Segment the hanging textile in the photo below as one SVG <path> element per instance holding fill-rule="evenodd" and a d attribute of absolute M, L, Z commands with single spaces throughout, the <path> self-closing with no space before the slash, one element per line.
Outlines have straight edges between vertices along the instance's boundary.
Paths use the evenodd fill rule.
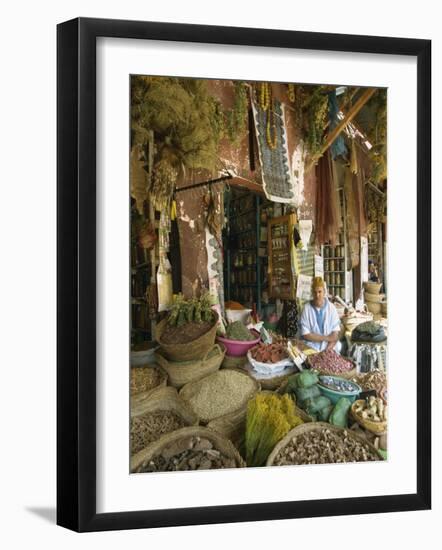
<path fill-rule="evenodd" d="M 274 202 L 286 203 L 290 203 L 294 204 L 299 194 L 295 192 L 295 181 L 290 166 L 285 123 L 284 105 L 275 98 L 272 103 L 273 106 L 264 111 L 255 101 L 252 96 L 252 104 L 259 155 L 262 173 L 263 187 L 265 193 L 268 199 Z M 275 144 L 273 148 L 269 145 L 267 131 L 269 116 L 273 116 L 273 129 Z M 298 167 L 298 174 L 301 175 Z"/>
<path fill-rule="evenodd" d="M 350 253 L 350 257 L 351 265 L 346 266 L 350 269 L 359 265 L 360 257 L 360 237 L 366 235 L 367 227 L 367 223 L 364 204 L 365 202 L 364 196 L 365 190 L 362 176 L 362 172 L 359 168 L 358 150 L 355 146 L 352 150 L 352 156 L 350 168 L 345 169 L 344 190 L 346 202 L 346 215 L 347 235 Z"/>
<path fill-rule="evenodd" d="M 340 225 L 337 192 L 330 154 L 328 150 L 319 160 L 316 170 L 316 228 L 315 232 L 316 238 L 318 244 L 330 243 L 333 247 L 336 244 Z"/>
<path fill-rule="evenodd" d="M 336 90 L 334 90 L 328 93 L 328 104 L 329 126 L 330 132 L 338 125 L 340 121 L 338 117 L 339 109 L 337 101 Z M 346 157 L 347 153 L 347 149 L 344 138 L 341 131 L 341 133 L 335 140 L 330 147 L 331 154 L 333 161 L 338 157 Z"/>

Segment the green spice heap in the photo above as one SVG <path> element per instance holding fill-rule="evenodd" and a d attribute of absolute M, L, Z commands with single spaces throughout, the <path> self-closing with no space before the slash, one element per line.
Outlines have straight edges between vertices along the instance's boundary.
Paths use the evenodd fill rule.
<path fill-rule="evenodd" d="M 226 338 L 228 339 L 240 341 L 250 341 L 255 339 L 254 337 L 241 321 L 235 321 L 227 326 L 226 331 Z"/>

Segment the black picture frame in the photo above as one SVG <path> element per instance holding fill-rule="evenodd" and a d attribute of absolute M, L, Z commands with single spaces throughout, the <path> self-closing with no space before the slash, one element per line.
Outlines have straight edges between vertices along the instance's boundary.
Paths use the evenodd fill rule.
<path fill-rule="evenodd" d="M 261 29 L 82 18 L 58 24 L 57 33 L 58 56 L 57 61 L 57 178 L 58 184 L 57 211 L 57 282 L 57 524 L 79 532 L 280 519 L 419 510 L 431 508 L 431 350 L 431 133 L 431 40 L 332 34 Z M 417 346 L 417 493 L 368 497 L 234 505 L 108 513 L 96 513 L 96 252 L 96 37 L 107 37 L 318 50 L 414 56 L 417 60 L 417 260 L 417 342 L 427 342 Z"/>

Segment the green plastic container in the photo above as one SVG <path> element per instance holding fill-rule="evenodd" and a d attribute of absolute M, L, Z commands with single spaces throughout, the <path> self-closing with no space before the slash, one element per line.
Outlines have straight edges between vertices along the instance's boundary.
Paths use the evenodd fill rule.
<path fill-rule="evenodd" d="M 357 383 L 351 382 L 354 387 L 354 391 L 336 391 L 322 385 L 320 380 L 323 378 L 331 378 L 339 381 L 343 381 L 348 383 L 349 381 L 343 378 L 335 376 L 328 375 L 326 376 L 320 376 L 318 386 L 322 394 L 330 399 L 333 404 L 336 404 L 341 397 L 345 397 L 349 399 L 351 403 L 355 401 L 358 397 L 362 389 Z"/>

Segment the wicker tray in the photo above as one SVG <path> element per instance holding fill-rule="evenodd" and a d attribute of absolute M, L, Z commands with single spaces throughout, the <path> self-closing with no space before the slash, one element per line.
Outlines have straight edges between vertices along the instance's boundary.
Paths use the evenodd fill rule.
<path fill-rule="evenodd" d="M 385 434 L 387 431 L 388 422 L 386 421 L 377 422 L 362 418 L 362 416 L 355 412 L 356 405 L 365 402 L 362 400 L 356 400 L 351 407 L 351 415 L 356 422 L 361 426 L 371 432 L 377 435 Z"/>
<path fill-rule="evenodd" d="M 160 454 L 163 450 L 181 439 L 196 436 L 207 438 L 214 446 L 219 451 L 230 458 L 234 458 L 238 468 L 245 467 L 245 463 L 238 451 L 234 446 L 232 442 L 213 430 L 199 426 L 183 428 L 162 436 L 158 441 L 152 444 L 147 448 L 134 455 L 131 460 L 130 469 L 132 473 L 138 472 L 140 468 L 158 454 Z"/>
<path fill-rule="evenodd" d="M 371 451 L 381 460 L 384 460 L 382 454 L 369 442 L 362 436 L 347 429 L 342 428 L 323 422 L 313 422 L 300 425 L 291 430 L 274 448 L 267 459 L 266 466 L 272 466 L 274 461 L 280 450 L 286 446 L 290 442 L 292 438 L 305 433 L 315 431 L 319 431 L 325 429 L 327 429 L 334 433 L 341 434 L 346 431 L 349 436 L 368 446 Z"/>

